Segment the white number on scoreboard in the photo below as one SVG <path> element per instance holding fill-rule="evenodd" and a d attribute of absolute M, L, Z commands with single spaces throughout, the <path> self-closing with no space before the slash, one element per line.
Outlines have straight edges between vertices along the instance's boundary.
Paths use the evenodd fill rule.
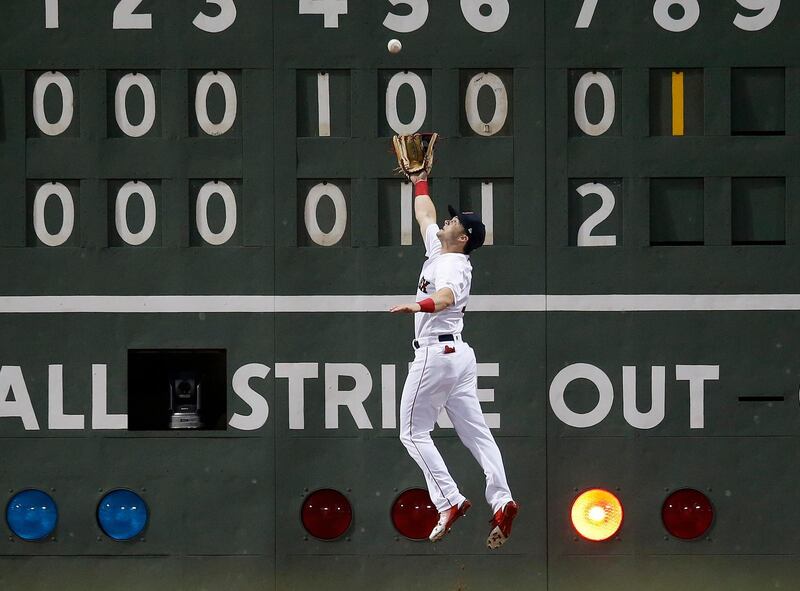
<path fill-rule="evenodd" d="M 427 94 L 423 80 L 418 74 L 411 72 L 403 72 L 393 75 L 388 84 L 386 94 L 385 112 L 387 122 L 397 135 L 410 135 L 418 132 L 424 123 L 427 116 Z M 407 123 L 401 122 L 398 112 L 398 96 L 400 89 L 404 85 L 409 85 L 413 91 L 415 100 L 415 110 L 411 121 Z"/>
<path fill-rule="evenodd" d="M 324 19 L 323 22 L 324 28 L 339 28 L 339 16 L 348 14 L 348 4 L 347 0 L 299 0 L 299 15 L 323 15 Z"/>
<path fill-rule="evenodd" d="M 407 33 L 415 31 L 421 28 L 426 23 L 429 13 L 429 7 L 428 0 L 387 0 L 394 6 L 401 4 L 411 7 L 411 12 L 405 15 L 399 15 L 389 12 L 383 22 L 384 26 L 391 30 L 402 33 Z"/>
<path fill-rule="evenodd" d="M 700 15 L 700 7 L 697 0 L 656 0 L 653 9 L 653 16 L 657 23 L 664 29 L 671 32 L 683 32 L 689 30 L 698 22 Z M 673 6 L 680 6 L 683 13 L 679 18 L 674 18 L 670 14 L 669 9 Z"/>
<path fill-rule="evenodd" d="M 757 15 L 748 16 L 737 13 L 734 22 L 735 26 L 746 31 L 758 31 L 763 29 L 770 25 L 775 19 L 780 9 L 781 0 L 737 0 L 738 4 L 747 10 L 752 11 L 759 11 Z"/>
<path fill-rule="evenodd" d="M 327 247 L 336 245 L 344 236 L 347 225 L 347 204 L 343 191 L 333 183 L 319 183 L 311 188 L 307 196 L 304 209 L 304 219 L 307 232 L 312 241 L 318 245 Z M 325 197 L 329 198 L 334 206 L 335 214 L 334 226 L 327 232 L 323 231 L 319 224 L 317 213 L 320 202 Z"/>
<path fill-rule="evenodd" d="M 229 28 L 235 22 L 237 15 L 237 11 L 234 0 L 206 0 L 206 4 L 214 4 L 218 6 L 221 11 L 216 16 L 210 17 L 201 11 L 195 18 L 192 23 L 199 29 L 211 33 L 219 33 Z"/>
<path fill-rule="evenodd" d="M 66 76 L 60 72 L 48 72 L 41 75 L 36 82 L 33 93 L 33 115 L 35 123 L 41 132 L 49 136 L 57 136 L 65 132 L 71 125 L 74 114 L 74 95 L 72 85 Z M 62 110 L 59 120 L 52 124 L 46 119 L 44 104 L 45 95 L 50 85 L 56 85 L 61 93 L 62 103 Z"/>
<path fill-rule="evenodd" d="M 599 183 L 587 183 L 577 188 L 577 192 L 583 197 L 590 195 L 599 195 L 602 199 L 601 207 L 594 213 L 585 220 L 578 230 L 577 239 L 577 246 L 582 247 L 609 246 L 616 246 L 617 242 L 616 235 L 601 235 L 595 236 L 591 234 L 593 230 L 610 216 L 614 209 L 615 205 L 615 197 L 613 193 L 606 185 Z"/>
<path fill-rule="evenodd" d="M 200 188 L 196 204 L 195 220 L 198 232 L 205 242 L 211 245 L 218 246 L 223 245 L 231 239 L 236 231 L 237 221 L 237 209 L 235 197 L 233 190 L 227 183 L 218 181 L 210 181 Z M 208 206 L 211 198 L 216 195 L 223 200 L 225 215 L 225 221 L 222 229 L 218 232 L 214 232 L 209 225 L 208 216 Z"/>
<path fill-rule="evenodd" d="M 510 8 L 508 0 L 460 0 L 461 9 L 464 16 L 467 21 L 472 27 L 481 32 L 488 33 L 493 33 L 498 31 L 503 28 L 509 18 Z M 481 9 L 483 6 L 487 6 L 491 9 L 488 15 L 482 14 Z"/>
<path fill-rule="evenodd" d="M 37 237 L 45 246 L 55 247 L 64 244 L 70 237 L 74 228 L 75 216 L 75 208 L 72 195 L 67 187 L 61 183 L 53 182 L 42 185 L 38 190 L 34 199 L 33 210 L 33 226 Z M 52 235 L 48 230 L 45 223 L 45 207 L 51 195 L 59 198 L 62 211 L 62 222 L 59 231 Z"/>
<path fill-rule="evenodd" d="M 45 0 L 45 28 L 50 29 L 59 29 L 59 9 L 58 0 Z"/>
<path fill-rule="evenodd" d="M 127 74 L 118 83 L 115 94 L 115 118 L 120 130 L 130 137 L 141 137 L 148 133 L 153 126 L 156 114 L 156 104 L 155 91 L 151 81 L 144 74 Z M 144 99 L 144 112 L 142 121 L 135 125 L 131 123 L 128 117 L 126 102 L 127 93 L 134 86 L 140 90 Z"/>
<path fill-rule="evenodd" d="M 598 0 L 584 0 L 583 4 L 576 23 L 575 28 L 589 28 L 591 24 L 598 2 Z"/>
<path fill-rule="evenodd" d="M 592 136 L 600 136 L 607 132 L 611 127 L 614 121 L 616 108 L 615 91 L 611 79 L 605 74 L 601 72 L 588 72 L 581 77 L 575 89 L 574 102 L 574 114 L 577 125 L 585 134 Z M 589 89 L 596 84 L 602 91 L 604 104 L 602 117 L 598 123 L 591 123 L 588 118 L 586 100 Z"/>
<path fill-rule="evenodd" d="M 115 9 L 113 15 L 113 29 L 152 29 L 152 15 L 148 13 L 142 14 L 134 14 L 134 12 L 144 0 L 120 0 Z"/>
<path fill-rule="evenodd" d="M 115 203 L 115 227 L 120 238 L 127 244 L 133 246 L 138 246 L 148 241 L 152 236 L 156 226 L 157 214 L 155 196 L 150 186 L 143 182 L 129 181 L 119 189 Z M 138 195 L 142 202 L 144 210 L 144 223 L 138 231 L 134 232 L 130 229 L 127 216 L 128 202 L 133 195 Z"/>
<path fill-rule="evenodd" d="M 488 137 L 497 134 L 505 125 L 508 116 L 509 108 L 508 92 L 502 80 L 496 74 L 489 72 L 476 74 L 468 83 L 465 96 L 465 110 L 468 123 L 473 131 L 479 135 Z M 487 122 L 482 120 L 478 107 L 478 95 L 483 87 L 490 89 L 494 97 L 495 109 L 492 118 Z"/>
<path fill-rule="evenodd" d="M 238 108 L 235 84 L 228 74 L 219 71 L 206 73 L 200 80 L 197 87 L 195 101 L 195 110 L 198 123 L 201 129 L 207 134 L 213 136 L 219 136 L 228 132 L 233 126 L 235 122 Z M 208 94 L 213 85 L 217 85 L 223 90 L 225 105 L 224 113 L 220 122 L 215 123 L 210 120 L 207 107 Z"/>

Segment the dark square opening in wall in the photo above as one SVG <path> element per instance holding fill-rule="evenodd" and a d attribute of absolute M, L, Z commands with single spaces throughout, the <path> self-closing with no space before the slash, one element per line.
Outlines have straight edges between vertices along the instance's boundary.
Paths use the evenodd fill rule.
<path fill-rule="evenodd" d="M 148 350 L 128 350 L 128 430 L 177 430 L 181 431 L 208 430 L 225 430 L 227 413 L 227 384 L 226 349 L 146 349 Z"/>
<path fill-rule="evenodd" d="M 485 246 L 498 245 L 514 245 L 514 192 L 513 179 L 459 179 L 460 196 L 458 202 L 459 211 L 471 211 L 479 214 L 486 228 Z"/>
<path fill-rule="evenodd" d="M 650 74 L 650 136 L 700 136 L 704 134 L 704 71 L 700 69 L 690 69 L 675 68 L 671 69 L 651 69 Z"/>
<path fill-rule="evenodd" d="M 704 241 L 704 180 L 700 178 L 660 178 L 651 180 L 650 205 L 650 236 L 651 246 L 673 246 L 702 245 Z"/>
<path fill-rule="evenodd" d="M 347 247 L 351 245 L 350 218 L 351 187 L 349 180 L 337 179 L 333 181 L 298 179 L 298 216 L 297 220 L 298 238 L 297 246 L 314 248 Z"/>
<path fill-rule="evenodd" d="M 589 70 L 581 69 L 579 70 L 570 70 L 568 76 L 568 91 L 569 137 L 606 136 L 622 136 L 622 122 L 624 118 L 623 104 L 619 97 L 624 96 L 622 69 Z"/>
<path fill-rule="evenodd" d="M 732 114 L 731 131 L 733 135 L 785 135 L 785 68 L 734 68 L 731 72 L 731 116 Z"/>
<path fill-rule="evenodd" d="M 592 247 L 603 246 L 616 246 L 622 244 L 622 215 L 623 183 L 622 179 L 570 179 L 568 186 L 568 246 Z"/>
<path fill-rule="evenodd" d="M 786 233 L 786 187 L 784 178 L 733 178 L 732 183 L 732 243 L 736 245 L 785 245 Z"/>
<path fill-rule="evenodd" d="M 351 76 L 349 70 L 297 70 L 296 112 L 297 116 L 297 137 L 351 137 Z M 324 112 L 320 118 L 320 109 Z"/>

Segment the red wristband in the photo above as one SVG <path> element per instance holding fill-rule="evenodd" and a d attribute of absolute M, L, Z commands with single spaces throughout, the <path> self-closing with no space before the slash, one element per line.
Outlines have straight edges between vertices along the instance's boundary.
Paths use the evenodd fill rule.
<path fill-rule="evenodd" d="M 431 313 L 435 312 L 435 304 L 433 298 L 429 298 L 416 303 L 420 304 L 420 311 L 423 312 Z"/>
<path fill-rule="evenodd" d="M 429 196 L 430 195 L 429 191 L 428 180 L 422 180 L 417 182 L 414 186 L 415 197 L 425 195 Z"/>

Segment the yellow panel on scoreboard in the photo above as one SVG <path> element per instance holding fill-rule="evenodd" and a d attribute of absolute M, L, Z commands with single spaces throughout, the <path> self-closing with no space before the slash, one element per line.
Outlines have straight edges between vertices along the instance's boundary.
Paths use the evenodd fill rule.
<path fill-rule="evenodd" d="M 704 72 L 700 69 L 671 68 L 673 69 L 653 69 L 650 73 L 650 135 L 680 137 L 686 135 L 696 136 L 704 134 Z"/>
<path fill-rule="evenodd" d="M 672 136 L 684 136 L 684 72 L 672 72 Z"/>

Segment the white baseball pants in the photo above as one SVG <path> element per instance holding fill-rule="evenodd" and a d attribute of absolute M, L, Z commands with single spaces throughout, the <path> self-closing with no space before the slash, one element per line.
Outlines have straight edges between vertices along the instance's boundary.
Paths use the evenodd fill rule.
<path fill-rule="evenodd" d="M 459 491 L 430 435 L 443 406 L 461 441 L 471 452 L 484 471 L 486 479 L 486 499 L 494 513 L 512 499 L 499 449 L 484 419 L 477 396 L 476 358 L 473 349 L 461 340 L 453 342 L 443 342 L 417 349 L 402 394 L 400 412 L 400 439 L 424 473 L 430 497 L 440 513 L 466 499 Z M 451 353 L 445 353 L 445 346 L 456 349 Z"/>

